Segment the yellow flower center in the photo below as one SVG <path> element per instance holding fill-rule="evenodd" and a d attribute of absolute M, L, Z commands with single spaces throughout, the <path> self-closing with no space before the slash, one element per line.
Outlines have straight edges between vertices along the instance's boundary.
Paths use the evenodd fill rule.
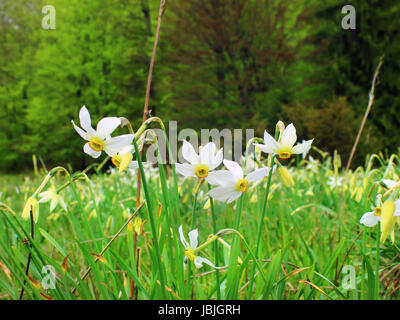
<path fill-rule="evenodd" d="M 201 165 L 197 165 L 195 169 L 195 173 L 198 178 L 206 178 L 208 176 L 209 168 L 205 165 L 199 164 Z"/>
<path fill-rule="evenodd" d="M 184 252 L 187 257 L 190 261 L 193 261 L 194 260 L 196 256 L 195 257 L 194 251 L 193 249 L 189 247 L 189 248 Z"/>
<path fill-rule="evenodd" d="M 236 190 L 237 190 L 243 193 L 247 190 L 248 186 L 248 181 L 245 179 L 241 179 L 237 182 L 236 186 Z"/>
<path fill-rule="evenodd" d="M 291 158 L 291 153 L 285 152 L 281 152 L 283 153 L 279 153 L 278 156 L 279 159 L 285 159 L 283 160 Z"/>
<path fill-rule="evenodd" d="M 382 208 L 380 207 L 375 207 L 373 212 L 375 216 L 381 216 L 382 210 Z"/>
<path fill-rule="evenodd" d="M 122 160 L 119 156 L 115 155 L 117 156 L 113 156 L 111 160 L 115 167 L 119 168 Z"/>
<path fill-rule="evenodd" d="M 282 146 L 275 152 L 278 154 L 278 158 L 283 160 L 291 158 L 292 152 L 291 148 L 286 146 Z"/>
<path fill-rule="evenodd" d="M 95 137 L 90 140 L 89 143 L 90 148 L 94 150 L 95 151 L 99 152 L 103 150 L 105 145 L 105 144 L 104 140 L 100 139 Z"/>

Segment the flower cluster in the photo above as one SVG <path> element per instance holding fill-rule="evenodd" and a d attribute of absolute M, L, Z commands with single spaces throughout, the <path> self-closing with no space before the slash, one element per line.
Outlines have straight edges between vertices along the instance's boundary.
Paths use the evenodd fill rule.
<path fill-rule="evenodd" d="M 88 141 L 83 148 L 84 152 L 94 158 L 98 158 L 103 151 L 110 157 L 113 164 L 119 169 L 124 158 L 131 159 L 127 161 L 128 165 L 136 167 L 136 163 L 131 163 L 133 148 L 132 142 L 135 137 L 134 134 L 127 134 L 114 137 L 110 137 L 117 127 L 121 125 L 121 119 L 116 117 L 107 117 L 100 120 L 97 125 L 96 130 L 92 128 L 90 115 L 86 107 L 84 105 L 79 112 L 79 116 L 81 128 L 76 125 L 73 120 L 71 121 L 75 129 L 82 138 L 86 141 Z"/>
<path fill-rule="evenodd" d="M 384 202 L 382 202 L 382 195 L 380 194 L 377 195 L 376 201 L 376 205 L 371 207 L 371 211 L 364 214 L 360 219 L 360 223 L 368 227 L 374 227 L 379 221 L 381 228 L 381 235 L 380 242 L 383 243 L 390 234 L 393 244 L 395 239 L 394 229 L 396 221 L 396 219 L 398 223 L 400 219 L 400 199 L 395 200 L 397 194 L 392 192 L 392 195 Z M 392 180 L 386 179 L 382 179 L 382 183 L 390 190 L 394 190 L 400 186 L 400 183 Z"/>

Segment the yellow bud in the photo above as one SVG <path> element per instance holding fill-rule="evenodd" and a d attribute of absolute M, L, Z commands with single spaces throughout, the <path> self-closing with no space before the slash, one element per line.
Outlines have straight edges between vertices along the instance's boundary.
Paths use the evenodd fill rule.
<path fill-rule="evenodd" d="M 31 197 L 29 198 L 28 198 L 27 202 L 24 208 L 22 213 L 22 217 L 24 220 L 28 220 L 30 217 L 30 213 L 32 209 L 33 218 L 35 223 L 37 223 L 39 215 L 39 204 L 37 200 L 35 198 Z"/>
<path fill-rule="evenodd" d="M 140 217 L 136 217 L 134 221 L 134 228 L 136 233 L 139 234 L 141 233 L 143 223 L 141 218 Z"/>
<path fill-rule="evenodd" d="M 279 136 L 278 141 L 280 141 L 280 139 L 285 129 L 285 124 L 280 120 L 279 120 L 276 125 L 276 127 L 279 131 Z"/>
<path fill-rule="evenodd" d="M 207 199 L 206 203 L 204 204 L 203 209 L 208 210 L 211 206 L 210 199 Z"/>
<path fill-rule="evenodd" d="M 121 173 L 127 169 L 133 158 L 133 155 L 129 152 L 127 152 L 122 158 L 122 160 L 119 167 L 119 173 Z"/>
<path fill-rule="evenodd" d="M 97 213 L 95 209 L 93 209 L 89 215 L 88 217 L 88 221 L 89 221 L 93 218 L 96 219 L 97 217 Z"/>
<path fill-rule="evenodd" d="M 388 200 L 383 204 L 381 218 L 381 237 L 380 242 L 382 243 L 385 241 L 389 234 L 393 232 L 396 219 L 395 218 L 393 214 L 394 214 L 395 210 L 395 205 L 393 201 Z"/>
<path fill-rule="evenodd" d="M 278 168 L 277 171 L 282 181 L 287 187 L 291 187 L 295 185 L 295 183 L 291 175 L 287 169 L 287 168 L 282 166 Z"/>
<path fill-rule="evenodd" d="M 355 200 L 356 200 L 359 204 L 361 200 L 363 195 L 363 190 L 361 187 L 357 189 L 359 190 L 357 191 Z"/>

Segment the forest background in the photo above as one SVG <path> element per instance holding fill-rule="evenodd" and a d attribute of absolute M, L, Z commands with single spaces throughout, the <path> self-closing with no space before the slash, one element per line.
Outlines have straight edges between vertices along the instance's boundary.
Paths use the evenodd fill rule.
<path fill-rule="evenodd" d="M 153 114 L 165 120 L 178 120 L 178 128 L 254 129 L 259 137 L 265 129 L 273 132 L 277 121 L 294 122 L 300 139 L 315 138 L 314 145 L 328 152 L 336 150 L 347 160 L 366 106 L 372 78 L 380 56 L 385 55 L 375 94 L 375 100 L 353 164 L 361 164 L 366 155 L 382 151 L 386 154 L 398 152 L 400 118 L 398 114 L 400 102 L 400 2 L 387 0 L 355 0 L 350 3 L 336 0 L 294 0 L 288 1 L 266 0 L 169 0 L 163 19 L 153 78 L 150 105 Z M 40 157 L 47 166 L 70 164 L 74 169 L 84 168 L 91 160 L 82 154 L 82 141 L 73 129 L 70 119 L 78 120 L 79 109 L 85 104 L 89 110 L 94 124 L 104 116 L 123 116 L 131 120 L 135 128 L 141 124 L 149 63 L 154 39 L 159 0 L 0 0 L 0 171 L 13 172 L 32 169 L 32 155 Z M 51 4 L 56 10 L 56 30 L 42 29 L 42 7 Z M 349 4 L 356 9 L 356 29 L 344 29 L 342 7 Z"/>

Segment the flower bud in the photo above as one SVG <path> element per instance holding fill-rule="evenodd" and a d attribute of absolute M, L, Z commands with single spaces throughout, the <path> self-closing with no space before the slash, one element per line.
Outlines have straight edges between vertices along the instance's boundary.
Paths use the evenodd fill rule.
<path fill-rule="evenodd" d="M 129 152 L 127 152 L 122 158 L 119 168 L 119 173 L 121 173 L 127 169 L 133 158 L 133 155 Z"/>
<path fill-rule="evenodd" d="M 287 169 L 287 168 L 282 166 L 278 168 L 277 171 L 281 179 L 285 186 L 290 187 L 294 186 L 295 184 L 295 183 L 291 175 Z"/>
<path fill-rule="evenodd" d="M 32 209 L 32 211 L 33 219 L 35 223 L 37 223 L 39 215 L 39 204 L 36 198 L 32 197 L 30 197 L 27 201 L 22 213 L 22 217 L 24 220 L 28 220 L 30 217 L 30 213 Z"/>
<path fill-rule="evenodd" d="M 394 228 L 395 222 L 396 221 L 394 215 L 395 209 L 395 205 L 393 201 L 387 200 L 383 205 L 381 217 L 381 235 L 380 242 L 383 243 L 389 235 L 393 232 Z"/>

